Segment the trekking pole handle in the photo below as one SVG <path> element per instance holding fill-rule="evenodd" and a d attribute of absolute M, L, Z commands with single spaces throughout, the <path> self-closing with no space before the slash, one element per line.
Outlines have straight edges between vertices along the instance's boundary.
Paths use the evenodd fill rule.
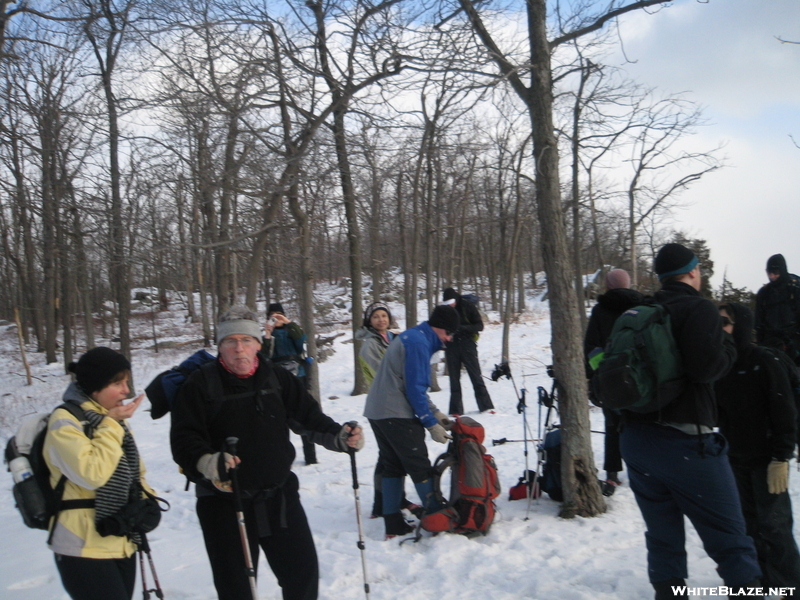
<path fill-rule="evenodd" d="M 226 438 L 225 441 L 226 451 L 232 455 L 236 457 L 236 447 L 238 443 L 239 439 L 236 437 L 231 436 Z"/>

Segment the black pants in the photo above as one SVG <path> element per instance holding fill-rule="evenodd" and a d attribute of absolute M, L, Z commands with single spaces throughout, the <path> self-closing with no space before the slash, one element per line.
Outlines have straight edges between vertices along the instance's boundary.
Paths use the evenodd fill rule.
<path fill-rule="evenodd" d="M 769 493 L 767 485 L 767 466 L 747 467 L 735 464 L 731 463 L 740 497 L 748 535 L 753 538 L 763 574 L 762 583 L 764 587 L 800 587 L 800 554 L 792 532 L 793 524 L 791 501 L 788 491 L 778 494 Z"/>
<path fill-rule="evenodd" d="M 133 595 L 136 577 L 136 555 L 127 558 L 115 559 L 98 559 L 77 557 L 55 554 L 55 561 L 65 590 L 73 600 L 130 600 Z"/>
<path fill-rule="evenodd" d="M 450 397 L 449 414 L 456 414 L 460 415 L 464 413 L 460 379 L 462 365 L 465 367 L 472 383 L 478 408 L 481 412 L 493 409 L 494 407 L 483 380 L 477 354 L 477 344 L 472 338 L 458 338 L 446 344 L 445 354 L 450 383 Z"/>
<path fill-rule="evenodd" d="M 244 500 L 244 516 L 254 569 L 258 566 L 259 547 L 264 551 L 266 558 L 282 589 L 283 600 L 316 600 L 318 592 L 319 571 L 317 557 L 312 537 L 305 513 L 300 502 L 297 478 L 292 472 L 283 487 L 286 529 L 281 527 L 281 493 L 265 502 L 271 535 L 259 538 L 258 518 L 252 501 Z M 217 496 L 203 496 L 197 500 L 197 513 L 200 522 L 219 600 L 252 600 L 241 539 L 233 501 Z"/>
<path fill-rule="evenodd" d="M 603 412 L 605 419 L 604 454 L 604 470 L 610 472 L 619 472 L 623 469 L 619 438 L 620 415 L 609 409 L 603 407 Z"/>
<path fill-rule="evenodd" d="M 379 449 L 378 462 L 382 477 L 391 478 L 401 478 L 408 474 L 414 483 L 418 483 L 427 479 L 431 476 L 431 463 L 429 459 L 425 439 L 425 429 L 417 419 L 383 419 L 375 420 L 369 419 Z"/>

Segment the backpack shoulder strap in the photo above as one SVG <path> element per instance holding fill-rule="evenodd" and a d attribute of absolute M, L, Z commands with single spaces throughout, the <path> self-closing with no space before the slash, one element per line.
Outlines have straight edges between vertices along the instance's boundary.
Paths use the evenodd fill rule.
<path fill-rule="evenodd" d="M 86 499 L 62 500 L 67 478 L 62 472 L 61 477 L 53 490 L 55 503 L 51 527 L 50 527 L 47 544 L 51 544 L 56 525 L 60 512 L 64 510 L 84 508 L 94 508 L 95 504 L 94 499 Z M 66 410 L 82 424 L 84 432 L 87 438 L 92 439 L 95 429 L 87 419 L 85 411 L 75 402 L 70 401 L 66 401 L 57 407 Z"/>
<path fill-rule="evenodd" d="M 93 439 L 94 428 L 86 417 L 85 411 L 75 402 L 67 400 L 57 407 L 66 410 L 82 424 L 84 430 L 84 434 L 90 439 Z"/>
<path fill-rule="evenodd" d="M 200 369 L 206 388 L 209 392 L 209 398 L 213 405 L 212 414 L 215 415 L 221 408 L 224 402 L 255 397 L 262 397 L 268 395 L 275 395 L 279 400 L 280 396 L 280 386 L 271 361 L 262 356 L 263 361 L 261 366 L 267 368 L 267 387 L 260 390 L 251 391 L 232 394 L 225 394 L 223 388 L 222 381 L 217 368 L 215 362 L 210 362 L 203 365 Z"/>

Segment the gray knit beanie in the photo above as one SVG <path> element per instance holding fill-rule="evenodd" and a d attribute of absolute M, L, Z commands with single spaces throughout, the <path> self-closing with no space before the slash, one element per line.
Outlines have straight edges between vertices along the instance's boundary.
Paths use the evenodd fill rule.
<path fill-rule="evenodd" d="M 243 305 L 236 305 L 231 307 L 221 316 L 217 325 L 217 333 L 216 337 L 217 345 L 219 345 L 225 337 L 232 335 L 248 335 L 260 341 L 263 333 L 262 328 L 258 321 L 255 311 Z"/>

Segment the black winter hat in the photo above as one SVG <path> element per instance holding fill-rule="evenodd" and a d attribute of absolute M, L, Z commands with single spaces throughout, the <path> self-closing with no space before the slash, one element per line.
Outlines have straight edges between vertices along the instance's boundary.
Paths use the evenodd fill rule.
<path fill-rule="evenodd" d="M 693 251 L 678 243 L 670 243 L 663 246 L 658 252 L 654 261 L 654 269 L 660 281 L 669 276 L 687 273 L 693 270 L 698 265 L 698 260 Z"/>
<path fill-rule="evenodd" d="M 453 299 L 460 300 L 461 297 L 453 288 L 449 287 L 443 290 L 443 300 L 445 301 Z"/>
<path fill-rule="evenodd" d="M 83 354 L 77 362 L 71 362 L 68 366 L 68 370 L 76 375 L 76 382 L 80 389 L 88 395 L 103 389 L 121 372 L 131 370 L 131 364 L 125 356 L 114 350 L 106 347 L 96 347 Z"/>
<path fill-rule="evenodd" d="M 268 316 L 272 314 L 273 313 L 277 312 L 285 315 L 285 312 L 281 304 L 276 302 L 277 303 L 272 303 L 268 305 L 267 314 Z"/>
<path fill-rule="evenodd" d="M 428 322 L 430 326 L 444 329 L 447 333 L 452 334 L 456 332 L 460 324 L 460 319 L 458 313 L 453 307 L 445 305 L 438 305 L 429 317 Z"/>
<path fill-rule="evenodd" d="M 782 275 L 787 273 L 787 268 L 785 259 L 782 254 L 775 254 L 768 259 L 766 269 L 767 273 L 776 273 Z"/>

